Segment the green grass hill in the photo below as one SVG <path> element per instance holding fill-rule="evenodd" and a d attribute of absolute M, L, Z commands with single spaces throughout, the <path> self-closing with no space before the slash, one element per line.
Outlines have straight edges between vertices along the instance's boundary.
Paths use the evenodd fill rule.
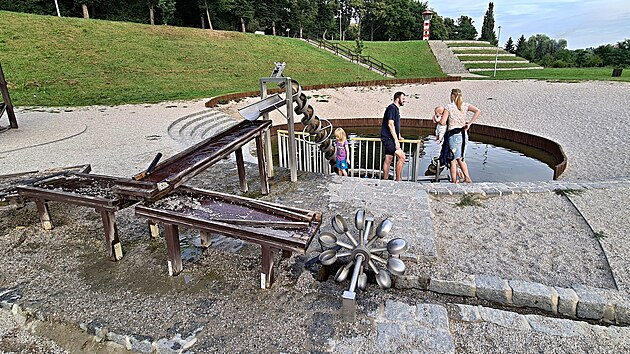
<path fill-rule="evenodd" d="M 274 68 L 274 62 L 286 61 L 285 75 L 295 78 L 303 85 L 386 79 L 379 75 L 298 39 L 167 26 L 153 26 L 141 24 L 26 14 L 0 11 L 0 60 L 9 84 L 11 97 L 16 106 L 75 106 L 99 104 L 109 105 L 203 98 L 226 93 L 258 90 L 260 77 L 268 76 Z M 425 75 L 421 71 L 414 77 L 443 76 L 440 70 Z M 404 77 L 412 77 L 414 73 L 405 73 Z M 420 49 L 430 54 L 428 47 Z"/>

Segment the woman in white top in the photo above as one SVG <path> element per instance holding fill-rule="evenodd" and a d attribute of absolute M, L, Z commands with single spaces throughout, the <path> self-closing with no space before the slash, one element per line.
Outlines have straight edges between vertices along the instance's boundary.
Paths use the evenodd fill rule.
<path fill-rule="evenodd" d="M 458 183 L 456 173 L 458 164 L 464 175 L 464 181 L 467 183 L 472 183 L 464 157 L 466 148 L 466 144 L 468 140 L 467 132 L 469 128 L 477 119 L 481 112 L 478 108 L 468 103 L 463 102 L 461 89 L 452 89 L 450 97 L 451 102 L 447 105 L 440 124 L 447 124 L 449 150 L 453 153 L 453 159 L 450 163 L 451 182 Z M 474 114 L 470 122 L 466 122 L 467 116 L 467 112 L 473 112 Z"/>

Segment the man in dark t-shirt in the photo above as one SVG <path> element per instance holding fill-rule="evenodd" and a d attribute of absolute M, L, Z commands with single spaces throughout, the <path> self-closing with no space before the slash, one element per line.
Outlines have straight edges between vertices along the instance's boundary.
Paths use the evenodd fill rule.
<path fill-rule="evenodd" d="M 383 117 L 381 129 L 381 139 L 385 152 L 385 156 L 383 164 L 383 179 L 388 179 L 390 166 L 395 156 L 397 157 L 394 180 L 400 181 L 403 167 L 405 159 L 405 155 L 401 147 L 400 141 L 402 137 L 400 133 L 400 114 L 399 107 L 404 106 L 406 97 L 403 92 L 395 92 L 393 103 L 388 106 Z"/>

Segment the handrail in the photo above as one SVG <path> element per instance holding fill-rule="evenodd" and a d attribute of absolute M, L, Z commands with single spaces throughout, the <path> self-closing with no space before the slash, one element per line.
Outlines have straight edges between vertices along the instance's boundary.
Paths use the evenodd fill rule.
<path fill-rule="evenodd" d="M 368 66 L 371 71 L 374 68 L 387 75 L 396 76 L 397 70 L 377 59 L 370 56 L 359 55 L 355 53 L 348 47 L 340 43 L 335 43 L 322 39 L 314 39 L 307 36 L 304 39 L 308 42 L 324 48 L 334 52 L 335 54 L 344 56 L 351 60 Z"/>
<path fill-rule="evenodd" d="M 380 138 L 358 137 L 349 137 L 350 144 L 349 165 L 349 176 L 375 178 L 381 179 L 383 174 L 382 165 L 382 156 L 383 146 Z M 296 132 L 298 170 L 326 174 L 333 172 L 331 168 L 317 144 L 310 143 L 304 139 L 308 134 L 301 132 Z M 423 148 L 423 140 L 417 139 L 400 139 L 401 147 L 406 156 L 402 179 L 409 181 L 420 181 L 418 174 L 418 165 L 420 153 Z M 288 131 L 279 129 L 277 132 L 279 167 L 288 167 Z M 391 167 L 395 166 L 397 159 L 395 155 Z"/>

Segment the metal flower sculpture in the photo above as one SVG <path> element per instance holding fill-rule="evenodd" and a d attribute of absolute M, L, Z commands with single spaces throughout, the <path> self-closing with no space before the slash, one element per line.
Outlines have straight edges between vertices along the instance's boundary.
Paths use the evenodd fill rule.
<path fill-rule="evenodd" d="M 343 293 L 343 318 L 353 322 L 356 318 L 356 289 L 365 290 L 367 286 L 367 277 L 366 272 L 368 267 L 376 274 L 376 281 L 380 288 L 387 289 L 392 286 L 391 274 L 398 275 L 403 275 L 406 269 L 404 262 L 398 256 L 407 250 L 407 244 L 404 239 L 396 238 L 389 241 L 385 247 L 374 247 L 377 241 L 388 236 L 394 223 L 388 219 L 383 220 L 376 228 L 376 232 L 372 234 L 371 230 L 374 223 L 374 217 L 366 216 L 366 212 L 363 208 L 356 212 L 355 219 L 355 225 L 359 233 L 357 239 L 352 235 L 345 220 L 341 215 L 337 215 L 332 218 L 332 227 L 337 234 L 345 235 L 350 243 L 340 241 L 333 232 L 322 232 L 319 239 L 322 249 L 327 248 L 319 256 L 320 262 L 324 265 L 331 265 L 342 257 L 350 257 L 350 262 L 338 269 L 334 280 L 340 283 L 346 280 L 352 271 L 349 289 Z M 385 251 L 389 254 L 384 256 Z"/>

